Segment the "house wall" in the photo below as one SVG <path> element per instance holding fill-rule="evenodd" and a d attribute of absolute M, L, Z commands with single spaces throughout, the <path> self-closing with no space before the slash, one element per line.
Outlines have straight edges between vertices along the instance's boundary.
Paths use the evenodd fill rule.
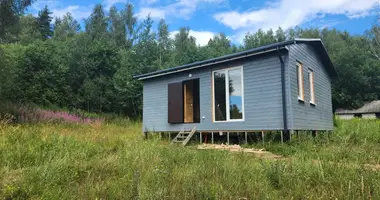
<path fill-rule="evenodd" d="M 241 131 L 248 130 L 252 131 L 269 130 L 283 130 L 281 79 L 281 71 L 279 58 L 276 53 L 270 53 L 265 55 L 256 56 L 246 59 L 203 68 L 145 80 L 143 90 L 143 125 L 144 131 L 180 131 L 183 127 L 190 130 L 193 126 L 197 126 L 197 131 L 216 131 L 221 130 L 225 131 L 232 130 Z M 245 121 L 241 122 L 218 122 L 214 123 L 212 120 L 212 71 L 224 68 L 232 67 L 243 66 L 244 86 L 244 103 Z M 193 124 L 170 124 L 167 122 L 168 118 L 168 84 L 196 78 L 200 78 L 200 112 L 201 122 Z M 189 74 L 193 75 L 189 79 Z"/>
<path fill-rule="evenodd" d="M 362 114 L 362 118 L 367 119 L 376 119 L 376 114 L 375 113 L 371 113 L 369 114 Z"/>
<path fill-rule="evenodd" d="M 321 61 L 317 52 L 312 46 L 303 43 L 299 43 L 289 46 L 289 59 L 286 66 L 287 74 L 287 83 L 288 99 L 291 103 L 290 118 L 290 129 L 297 130 L 333 130 L 333 124 L 332 102 L 331 95 L 331 80 Z M 296 64 L 297 61 L 303 64 L 303 69 L 304 97 L 304 102 L 298 100 Z M 314 83 L 315 99 L 316 105 L 310 104 L 310 90 L 308 76 L 308 67 L 314 71 Z"/>
<path fill-rule="evenodd" d="M 336 116 L 340 119 L 345 120 L 349 120 L 354 118 L 354 115 L 352 114 L 337 114 Z"/>

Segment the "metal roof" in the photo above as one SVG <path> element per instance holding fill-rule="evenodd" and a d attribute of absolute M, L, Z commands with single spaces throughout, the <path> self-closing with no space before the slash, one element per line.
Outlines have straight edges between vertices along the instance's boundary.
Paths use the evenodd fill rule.
<path fill-rule="evenodd" d="M 134 76 L 135 79 L 142 80 L 157 77 L 189 70 L 203 67 L 213 65 L 220 63 L 244 58 L 256 55 L 275 51 L 279 49 L 283 49 L 287 46 L 293 44 L 302 43 L 306 43 L 312 45 L 317 51 L 320 54 L 322 61 L 326 67 L 326 71 L 327 70 L 331 77 L 337 77 L 337 73 L 333 64 L 331 60 L 321 39 L 309 39 L 304 38 L 300 39 L 296 39 L 267 45 L 252 49 L 219 57 L 197 62 L 175 67 L 157 71 L 143 74 Z"/>
<path fill-rule="evenodd" d="M 338 114 L 357 114 L 374 113 L 380 113 L 380 100 L 376 100 L 365 104 L 363 107 L 353 110 L 351 110 L 337 109 L 335 113 Z"/>

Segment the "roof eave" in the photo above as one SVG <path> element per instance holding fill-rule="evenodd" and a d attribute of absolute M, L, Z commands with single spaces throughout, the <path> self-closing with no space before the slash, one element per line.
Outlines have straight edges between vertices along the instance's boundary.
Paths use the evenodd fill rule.
<path fill-rule="evenodd" d="M 201 66 L 208 64 L 208 63 L 212 63 L 217 61 L 230 60 L 235 57 L 238 57 L 245 54 L 259 53 L 257 54 L 269 52 L 267 50 L 271 50 L 285 47 L 287 45 L 292 44 L 296 41 L 294 40 L 288 40 L 290 41 L 285 41 L 256 48 L 245 51 L 232 54 L 219 57 L 203 61 L 200 61 L 176 67 L 158 71 L 154 72 L 137 75 L 132 78 L 134 78 L 140 80 L 148 79 L 145 77 L 157 77 L 153 75 L 155 75 L 167 73 L 173 71 L 177 71 L 182 69 L 186 69 L 194 66 L 203 65 Z"/>
<path fill-rule="evenodd" d="M 326 60 L 328 67 L 328 69 L 327 69 L 330 75 L 330 78 L 335 79 L 335 78 L 339 78 L 338 74 L 334 65 L 330 57 L 327 52 L 327 50 L 322 40 L 318 38 L 297 38 L 295 39 L 296 43 L 299 42 L 318 42 L 322 48 L 323 50 L 324 51 L 319 51 L 322 53 Z"/>
<path fill-rule="evenodd" d="M 143 80 L 156 77 L 190 70 L 195 69 L 206 66 L 214 65 L 216 64 L 230 61 L 245 58 L 251 56 L 262 54 L 274 51 L 278 49 L 288 49 L 286 46 L 293 44 L 305 42 L 313 43 L 316 42 L 318 43 L 318 48 L 320 48 L 320 53 L 324 60 L 326 66 L 329 74 L 332 79 L 339 77 L 336 70 L 321 39 L 297 38 L 296 39 L 277 43 L 264 46 L 249 50 L 232 54 L 219 57 L 203 61 L 200 61 L 180 66 L 176 67 L 148 73 L 147 73 L 134 76 L 132 77 L 139 80 Z"/>
<path fill-rule="evenodd" d="M 195 69 L 207 66 L 209 66 L 222 63 L 231 61 L 245 58 L 253 56 L 267 53 L 272 52 L 279 50 L 285 50 L 283 49 L 289 50 L 284 46 L 280 47 L 275 47 L 268 49 L 260 51 L 244 54 L 235 57 L 227 58 L 222 59 L 200 64 L 187 67 L 185 67 L 181 66 L 176 69 L 172 68 L 172 70 L 169 70 L 165 72 L 164 70 L 156 72 L 149 73 L 135 76 L 132 78 L 135 78 L 139 80 L 143 80 L 166 75 L 181 72 Z M 188 65 L 183 65 L 186 66 Z"/>

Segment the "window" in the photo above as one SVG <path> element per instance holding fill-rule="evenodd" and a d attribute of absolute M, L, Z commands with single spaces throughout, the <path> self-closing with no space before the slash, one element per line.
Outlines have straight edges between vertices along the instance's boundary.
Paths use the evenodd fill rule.
<path fill-rule="evenodd" d="M 244 120 L 244 107 L 243 80 L 243 72 L 242 67 L 236 67 L 222 70 L 214 71 L 213 74 L 213 82 L 214 108 L 213 106 L 214 121 L 240 121 Z"/>
<path fill-rule="evenodd" d="M 303 79 L 303 68 L 301 63 L 297 62 L 296 65 L 297 80 L 297 84 L 298 98 L 299 100 L 304 101 L 304 96 Z"/>
<path fill-rule="evenodd" d="M 310 90 L 310 102 L 311 104 L 315 104 L 315 99 L 314 84 L 314 73 L 310 68 L 308 71 L 308 75 Z"/>

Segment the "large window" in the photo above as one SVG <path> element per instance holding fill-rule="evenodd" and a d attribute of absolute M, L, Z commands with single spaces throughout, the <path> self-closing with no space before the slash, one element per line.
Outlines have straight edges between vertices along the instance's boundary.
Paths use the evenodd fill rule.
<path fill-rule="evenodd" d="M 214 121 L 240 121 L 244 120 L 244 105 L 243 82 L 243 72 L 242 67 L 236 67 L 222 70 L 214 71 L 213 74 L 214 109 Z"/>
<path fill-rule="evenodd" d="M 299 100 L 304 101 L 304 96 L 303 79 L 303 68 L 301 63 L 297 62 L 296 65 L 297 80 L 297 84 L 298 98 Z"/>

